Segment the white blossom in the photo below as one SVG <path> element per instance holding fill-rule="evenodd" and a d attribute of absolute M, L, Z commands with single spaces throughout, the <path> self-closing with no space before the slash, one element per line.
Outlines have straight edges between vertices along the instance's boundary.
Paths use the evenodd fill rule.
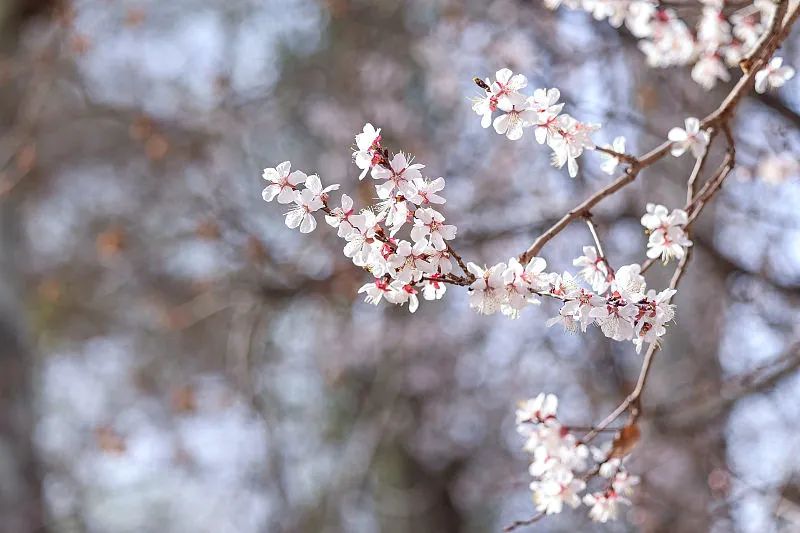
<path fill-rule="evenodd" d="M 773 57 L 765 68 L 756 73 L 755 78 L 755 89 L 757 93 L 762 94 L 771 88 L 777 88 L 782 87 L 785 83 L 795 75 L 795 70 L 791 66 L 783 65 L 783 57 Z"/>
<path fill-rule="evenodd" d="M 506 267 L 506 263 L 500 263 L 488 269 L 484 269 L 471 262 L 467 264 L 468 271 L 476 278 L 469 288 L 469 299 L 470 307 L 476 309 L 479 313 L 487 315 L 493 314 L 499 310 L 505 295 L 505 289 L 503 277 Z"/>
<path fill-rule="evenodd" d="M 328 192 L 339 188 L 339 184 L 336 184 L 323 188 L 320 179 L 315 175 L 310 175 L 306 179 L 304 184 L 306 188 L 294 191 L 294 199 L 295 207 L 287 213 L 285 221 L 287 226 L 292 229 L 299 227 L 301 233 L 308 233 L 312 231 L 316 228 L 316 220 L 312 214 L 320 209 L 326 204 Z"/>
<path fill-rule="evenodd" d="M 604 160 L 600 167 L 602 171 L 609 175 L 613 174 L 620 163 L 620 159 L 617 156 L 603 152 L 601 152 L 601 156 Z M 625 154 L 625 138 L 621 136 L 617 136 L 613 141 L 612 145 L 605 145 L 604 147 L 613 151 L 619 154 Z"/>
<path fill-rule="evenodd" d="M 577 267 L 581 267 L 579 274 L 592 288 L 595 292 L 603 294 L 609 285 L 609 273 L 608 268 L 603 258 L 599 256 L 594 246 L 583 246 L 583 255 L 573 260 L 573 265 Z"/>
<path fill-rule="evenodd" d="M 411 183 L 414 180 L 421 178 L 421 170 L 425 165 L 413 163 L 408 159 L 404 153 L 400 152 L 393 156 L 389 164 L 389 168 L 378 166 L 374 166 L 370 176 L 377 180 L 387 180 L 376 187 L 379 198 L 384 199 L 389 198 L 393 193 L 398 192 L 406 197 L 413 196 L 416 192 Z"/>
<path fill-rule="evenodd" d="M 384 296 L 391 292 L 391 289 L 388 282 L 382 278 L 377 278 L 372 282 L 368 283 L 359 288 L 358 293 L 366 293 L 365 302 L 375 305 L 379 305 L 378 304 Z"/>
<path fill-rule="evenodd" d="M 668 139 L 672 142 L 671 149 L 671 154 L 676 157 L 683 155 L 687 150 L 691 150 L 693 156 L 697 158 L 701 157 L 709 143 L 710 138 L 708 132 L 700 129 L 700 121 L 696 118 L 690 117 L 685 119 L 685 129 L 677 127 L 671 129 L 668 134 Z"/>
<path fill-rule="evenodd" d="M 359 179 L 363 179 L 366 174 L 376 163 L 376 156 L 380 147 L 381 136 L 380 135 L 380 128 L 376 129 L 368 122 L 363 128 L 363 132 L 356 135 L 355 140 L 357 149 L 353 152 L 353 159 L 357 167 L 362 170 Z"/>
<path fill-rule="evenodd" d="M 647 211 L 641 220 L 642 225 L 650 231 L 647 255 L 650 259 L 660 257 L 665 264 L 672 258 L 681 259 L 685 254 L 685 249 L 692 245 L 692 241 L 688 239 L 684 228 L 688 222 L 688 216 L 686 212 L 680 209 L 674 209 L 670 214 L 665 206 L 650 203 L 646 206 Z"/>
<path fill-rule="evenodd" d="M 262 197 L 265 201 L 270 202 L 277 197 L 278 203 L 283 204 L 291 203 L 295 198 L 295 193 L 297 186 L 305 182 L 307 178 L 306 174 L 298 170 L 290 173 L 291 165 L 290 161 L 286 161 L 281 163 L 274 168 L 268 168 L 264 169 L 262 177 L 271 183 L 262 191 Z"/>
<path fill-rule="evenodd" d="M 385 296 L 386 300 L 394 304 L 403 306 L 406 303 L 408 303 L 409 312 L 413 313 L 417 310 L 419 303 L 417 295 L 418 291 L 412 284 L 404 282 L 405 281 L 399 279 L 394 281 L 390 285 L 390 291 Z"/>
<path fill-rule="evenodd" d="M 416 242 L 426 239 L 434 249 L 441 250 L 446 248 L 445 241 L 454 239 L 456 234 L 457 228 L 453 225 L 443 224 L 445 217 L 435 210 L 431 208 L 420 208 L 415 211 L 414 216 L 414 226 L 411 231 L 411 238 Z"/>
<path fill-rule="evenodd" d="M 598 492 L 592 494 L 588 494 L 583 497 L 583 503 L 591 508 L 589 512 L 589 517 L 594 521 L 604 523 L 617 517 L 619 503 L 631 503 L 625 498 L 620 496 L 613 489 L 602 493 Z"/>

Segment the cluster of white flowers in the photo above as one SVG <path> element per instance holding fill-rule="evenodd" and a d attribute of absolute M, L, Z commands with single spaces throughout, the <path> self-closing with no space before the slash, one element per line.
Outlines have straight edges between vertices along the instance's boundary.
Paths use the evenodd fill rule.
<path fill-rule="evenodd" d="M 330 191 L 338 189 L 340 185 L 334 185 L 323 188 L 319 177 L 315 175 L 307 175 L 301 171 L 291 171 L 291 163 L 287 161 L 280 164 L 275 168 L 266 168 L 263 173 L 263 178 L 271 183 L 262 191 L 262 196 L 265 201 L 269 202 L 277 198 L 278 203 L 295 205 L 287 214 L 285 221 L 287 226 L 292 229 L 297 228 L 303 233 L 309 233 L 316 228 L 316 221 L 314 213 L 324 208 Z"/>
<path fill-rule="evenodd" d="M 723 0 L 702 0 L 702 12 L 693 30 L 678 15 L 674 9 L 660 5 L 657 0 L 564 0 L 563 4 L 570 9 L 581 9 L 592 13 L 597 20 L 607 19 L 612 26 L 619 27 L 624 24 L 633 35 L 640 39 L 639 46 L 651 67 L 661 67 L 693 65 L 691 73 L 693 79 L 707 90 L 713 88 L 719 80 L 727 82 L 730 78 L 728 69 L 737 65 L 756 44 L 774 14 L 775 3 L 768 0 L 755 0 L 752 4 L 734 11 L 727 9 Z M 770 87 L 779 87 L 795 73 L 789 67 L 781 67 L 780 60 L 776 64 L 770 64 L 757 87 L 760 93 Z M 545 4 L 554 9 L 562 5 L 562 0 L 545 0 Z"/>
<path fill-rule="evenodd" d="M 569 273 L 546 272 L 546 260 L 535 257 L 523 264 L 516 257 L 484 269 L 473 262 L 465 265 L 449 244 L 458 231 L 438 209 L 443 203 L 444 178 L 430 179 L 423 176 L 424 167 L 402 152 L 391 155 L 381 143 L 381 131 L 368 123 L 355 137 L 354 164 L 361 170 L 359 180 L 370 174 L 375 184 L 376 203 L 357 212 L 351 197 L 344 193 L 338 206 L 331 203 L 330 192 L 339 189 L 339 185 L 323 186 L 318 176 L 292 170 L 288 161 L 264 170 L 263 178 L 269 182 L 263 193 L 263 200 L 294 205 L 286 215 L 286 225 L 307 234 L 316 228 L 316 212 L 323 211 L 327 223 L 338 230 L 336 234 L 346 242 L 342 252 L 357 266 L 371 273 L 375 279 L 359 288 L 366 302 L 377 305 L 384 300 L 397 305 L 407 304 L 412 314 L 419 307 L 419 292 L 426 301 L 443 298 L 447 284 L 469 285 L 469 305 L 480 313 L 489 315 L 498 312 L 517 319 L 525 306 L 539 304 L 542 296 L 562 302 L 559 312 L 547 325 L 561 324 L 567 331 L 586 331 L 590 325 L 597 325 L 606 336 L 618 341 L 632 341 L 638 352 L 644 344 L 657 342 L 674 316 L 674 307 L 670 302 L 675 290 L 648 291 L 639 264 L 625 265 L 615 272 L 595 247 L 586 246 L 572 264 L 581 269 L 577 277 Z M 481 82 L 488 93 L 473 106 L 483 117 L 484 126 L 489 124 L 495 108 L 506 112 L 494 120 L 495 128 L 506 133 L 513 128 L 535 127 L 536 139 L 553 147 L 557 158 L 565 157 L 572 169 L 583 148 L 594 147 L 588 134 L 595 127 L 579 123 L 569 116 L 562 114 L 558 89 L 538 90 L 529 98 L 518 92 L 528 84 L 525 77 L 502 68 L 493 83 Z M 642 222 L 649 230 L 648 257 L 681 258 L 690 244 L 685 232 L 687 213 L 650 204 Z M 690 149 L 695 155 L 703 154 L 710 139 L 696 118 L 688 118 L 685 130 L 675 127 L 669 134 L 672 152 L 677 156 Z M 618 137 L 604 154 L 603 170 L 610 173 L 621 162 L 625 146 L 625 138 Z M 454 273 L 454 262 L 458 263 L 464 275 Z M 398 234 L 404 228 L 409 229 L 405 239 Z M 578 285 L 581 277 L 591 289 Z"/>
<path fill-rule="evenodd" d="M 495 81 L 475 79 L 477 84 L 484 90 L 484 94 L 473 99 L 473 109 L 481 118 L 481 124 L 486 129 L 492 124 L 497 133 L 505 135 L 511 140 L 519 140 L 522 136 L 525 128 L 535 127 L 535 138 L 539 144 L 546 144 L 553 150 L 552 161 L 554 166 L 561 168 L 566 164 L 571 177 L 576 177 L 578 169 L 577 158 L 587 149 L 594 149 L 595 145 L 590 136 L 600 128 L 599 124 L 581 122 L 566 113 L 561 113 L 564 104 L 559 102 L 561 92 L 557 89 L 536 89 L 530 97 L 519 92 L 527 86 L 527 78 L 521 74 L 513 75 L 511 70 L 505 68 L 496 72 Z M 499 110 L 499 115 L 493 119 L 494 112 Z"/>
<path fill-rule="evenodd" d="M 684 228 L 688 222 L 688 215 L 683 209 L 675 209 L 670 213 L 665 206 L 649 203 L 646 207 L 646 214 L 642 216 L 641 223 L 647 230 L 649 235 L 647 256 L 652 259 L 660 257 L 665 264 L 672 258 L 683 259 L 686 248 L 692 245 L 692 241 L 688 239 Z"/>
<path fill-rule="evenodd" d="M 429 179 L 422 174 L 425 167 L 403 152 L 392 154 L 382 145 L 381 131 L 368 124 L 355 136 L 354 163 L 360 170 L 360 181 L 370 174 L 375 186 L 375 204 L 358 212 L 351 197 L 342 193 L 339 205 L 332 203 L 330 193 L 340 188 L 338 184 L 324 187 L 318 176 L 294 170 L 288 161 L 264 170 L 263 177 L 268 183 L 262 194 L 265 201 L 292 205 L 285 219 L 286 225 L 307 234 L 316 228 L 318 211 L 345 242 L 343 254 L 375 278 L 358 289 L 368 303 L 377 304 L 384 300 L 417 311 L 420 291 L 426 301 L 443 298 L 447 284 L 468 285 L 470 307 L 487 316 L 499 312 L 516 319 L 526 306 L 538 304 L 543 296 L 562 303 L 557 315 L 546 322 L 548 327 L 559 323 L 568 331 L 586 331 L 590 325 L 597 325 L 605 336 L 617 341 L 632 341 L 638 353 L 644 344 L 657 343 L 676 313 L 670 301 L 676 290 L 648 290 L 639 264 L 629 264 L 614 270 L 601 251 L 596 233 L 592 232 L 598 246 L 583 246 L 583 254 L 572 261 L 579 274 L 547 272 L 545 259 L 535 256 L 524 264 L 517 258 L 483 268 L 472 262 L 466 264 L 450 245 L 457 231 L 439 210 L 446 201 L 442 194 L 445 178 Z M 625 472 L 616 442 L 606 450 L 585 444 L 557 420 L 557 397 L 543 394 L 520 405 L 517 415 L 518 430 L 527 438 L 525 449 L 533 455 L 529 471 L 535 478 L 531 485 L 536 506 L 544 514 L 559 513 L 565 506 L 587 505 L 591 519 L 602 522 L 615 518 L 619 503 L 629 503 L 626 498 L 638 479 Z M 589 135 L 600 126 L 581 123 L 563 113 L 558 89 L 539 89 L 527 98 L 518 92 L 528 84 L 525 77 L 502 68 L 493 82 L 477 80 L 487 93 L 474 102 L 473 109 L 481 116 L 484 128 L 493 123 L 497 132 L 518 140 L 526 127 L 533 127 L 537 141 L 553 149 L 556 166 L 567 164 L 572 177 L 578 172 L 576 159 L 586 149 L 595 149 Z M 686 234 L 687 212 L 649 203 L 641 222 L 649 232 L 648 258 L 682 258 L 692 243 Z M 671 154 L 679 156 L 689 150 L 696 157 L 703 156 L 711 139 L 696 117 L 685 120 L 685 129 L 675 128 L 669 132 Z M 610 146 L 604 147 L 602 169 L 609 174 L 624 160 L 625 138 L 617 137 Z M 587 483 L 595 478 L 607 480 L 601 490 L 587 492 Z M 462 272 L 454 273 L 454 261 Z M 493 119 L 496 109 L 503 113 Z M 405 227 L 406 239 L 399 234 Z"/>
<path fill-rule="evenodd" d="M 541 393 L 537 397 L 520 403 L 516 412 L 517 431 L 525 438 L 524 450 L 530 454 L 532 459 L 528 471 L 534 478 L 530 485 L 537 510 L 546 514 L 560 513 L 566 504 L 573 508 L 579 507 L 582 503 L 589 507 L 589 516 L 593 521 L 605 522 L 616 517 L 619 503 L 629 504 L 627 497 L 632 493 L 632 487 L 640 481 L 637 476 L 630 475 L 625 469 L 621 458 L 611 457 L 610 451 L 586 445 L 572 433 L 569 427 L 562 425 L 557 416 L 558 399 L 555 395 Z M 595 466 L 598 475 L 607 480 L 602 490 L 581 495 L 587 489 L 587 483 L 593 475 L 590 465 Z"/>
<path fill-rule="evenodd" d="M 674 306 L 668 302 L 675 293 L 671 288 L 661 291 L 648 290 L 639 264 L 626 265 L 613 272 L 592 245 L 583 248 L 584 255 L 573 260 L 573 265 L 583 267 L 578 275 L 591 285 L 592 291 L 579 286 L 578 279 L 568 272 L 562 274 L 545 272 L 546 262 L 541 258 L 534 258 L 524 266 L 515 258 L 484 269 L 473 263 L 467 263 L 467 268 L 476 278 L 469 288 L 470 306 L 483 314 L 493 314 L 498 311 L 515 319 L 525 306 L 541 303 L 537 296 L 549 297 L 564 302 L 558 315 L 547 322 L 548 327 L 559 323 L 568 331 L 586 331 L 589 325 L 596 324 L 606 336 L 618 341 L 632 341 L 639 352 L 644 343 L 654 343 L 666 332 L 666 324 L 674 318 Z"/>
<path fill-rule="evenodd" d="M 397 305 L 407 304 L 412 314 L 419 306 L 418 292 L 427 300 L 440 299 L 447 289 L 441 279 L 452 272 L 451 256 L 447 242 L 456 236 L 456 226 L 445 223 L 445 217 L 433 207 L 446 203 L 440 193 L 446 184 L 442 177 L 432 180 L 422 176 L 423 165 L 414 162 L 401 152 L 391 156 L 381 145 L 380 130 L 367 123 L 357 137 L 353 160 L 362 171 L 360 179 L 370 173 L 376 184 L 377 204 L 368 209 L 356 211 L 351 197 L 342 193 L 340 206 L 331 207 L 329 192 L 338 189 L 339 184 L 324 188 L 316 175 L 309 176 L 299 171 L 290 172 L 289 161 L 265 170 L 263 176 L 270 183 L 263 191 L 263 200 L 270 201 L 276 198 L 279 203 L 295 205 L 286 215 L 286 226 L 308 233 L 316 228 L 315 212 L 323 210 L 327 224 L 338 229 L 337 235 L 346 241 L 343 252 L 356 265 L 372 273 L 375 279 L 360 288 L 367 302 L 377 305 L 383 299 Z M 409 240 L 395 238 L 399 231 L 410 223 Z"/>

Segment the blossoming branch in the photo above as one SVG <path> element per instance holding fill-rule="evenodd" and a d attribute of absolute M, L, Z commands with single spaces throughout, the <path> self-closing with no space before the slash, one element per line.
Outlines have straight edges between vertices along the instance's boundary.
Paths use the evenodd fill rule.
<path fill-rule="evenodd" d="M 534 139 L 551 150 L 553 164 L 575 177 L 579 169 L 577 159 L 586 150 L 597 150 L 605 157 L 600 169 L 611 174 L 622 165 L 622 174 L 561 217 L 518 256 L 487 266 L 464 260 L 454 247 L 458 229 L 445 215 L 445 178 L 427 176 L 426 167 L 404 152 L 392 152 L 382 143 L 381 130 L 368 123 L 355 137 L 354 164 L 374 185 L 375 203 L 359 209 L 346 193 L 335 204 L 331 195 L 340 185 L 323 186 L 320 177 L 292 169 L 288 161 L 264 170 L 264 201 L 290 205 L 285 224 L 306 234 L 316 228 L 319 211 L 344 242 L 342 254 L 373 277 L 358 290 L 367 303 L 378 305 L 383 301 L 416 311 L 421 300 L 441 300 L 449 286 L 467 287 L 470 307 L 482 314 L 500 313 L 518 319 L 526 307 L 540 304 L 543 298 L 559 302 L 560 310 L 546 325 L 560 324 L 567 330 L 584 332 L 595 324 L 608 339 L 632 342 L 638 352 L 647 344 L 635 389 L 597 425 L 579 428 L 562 425 L 557 416 L 557 397 L 543 394 L 521 404 L 516 419 L 530 457 L 531 488 L 538 515 L 511 524 L 507 530 L 533 523 L 545 515 L 560 512 L 564 506 L 588 506 L 591 519 L 602 522 L 616 517 L 618 503 L 625 503 L 638 479 L 627 472 L 623 462 L 639 440 L 638 420 L 642 412 L 641 400 L 659 343 L 676 312 L 672 300 L 692 254 L 691 226 L 729 177 L 737 159 L 731 120 L 741 99 L 752 89 L 758 92 L 781 86 L 794 72 L 773 55 L 800 14 L 797 1 L 759 2 L 727 15 L 725 4 L 707 1 L 696 33 L 691 33 L 675 11 L 651 0 L 564 0 L 566 7 L 585 9 L 617 26 L 624 24 L 639 39 L 651 65 L 661 66 L 694 62 L 693 77 L 708 88 L 718 79 L 727 80 L 728 72 L 717 63 L 724 56 L 742 69 L 742 75 L 716 110 L 702 119 L 691 117 L 668 132 L 665 142 L 640 156 L 625 153 L 625 140 L 617 136 L 611 145 L 597 146 L 592 138 L 601 125 L 582 122 L 563 112 L 559 89 L 537 89 L 526 96 L 527 78 L 508 69 L 499 70 L 493 79 L 474 78 L 482 93 L 471 104 L 482 125 L 516 142 L 532 127 Z M 594 206 L 636 180 L 641 171 L 667 156 L 682 157 L 687 153 L 696 161 L 686 181 L 686 205 L 671 209 L 653 202 L 644 206 L 641 222 L 649 237 L 643 263 L 612 267 L 591 216 Z M 578 272 L 549 272 L 540 251 L 554 237 L 578 219 L 585 221 L 590 239 L 573 263 Z M 668 287 L 648 288 L 644 274 L 659 258 L 665 265 L 674 259 L 678 262 Z M 607 443 L 590 444 L 626 412 L 628 419 Z M 724 144 L 723 157 L 714 167 L 711 147 L 721 139 Z M 550 7 L 558 7 L 562 0 L 548 0 Z"/>

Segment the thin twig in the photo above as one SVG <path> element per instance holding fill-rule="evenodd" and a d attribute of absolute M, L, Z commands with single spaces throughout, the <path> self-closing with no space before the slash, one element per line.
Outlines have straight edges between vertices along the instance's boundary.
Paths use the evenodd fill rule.
<path fill-rule="evenodd" d="M 586 222 L 594 241 L 597 249 L 598 257 L 605 265 L 608 271 L 609 277 L 613 280 L 614 270 L 609 261 L 603 249 L 600 239 L 593 221 L 591 213 L 586 213 L 584 216 Z"/>
<path fill-rule="evenodd" d="M 518 528 L 530 525 L 536 522 L 541 519 L 545 516 L 545 512 L 541 512 L 528 519 L 524 520 L 517 520 L 512 523 L 504 528 L 503 531 L 506 533 L 513 531 Z"/>

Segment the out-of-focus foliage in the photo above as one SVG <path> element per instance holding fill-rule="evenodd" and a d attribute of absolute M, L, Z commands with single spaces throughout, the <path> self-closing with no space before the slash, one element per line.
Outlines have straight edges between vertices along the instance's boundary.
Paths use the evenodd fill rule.
<path fill-rule="evenodd" d="M 514 403 L 544 390 L 559 393 L 563 420 L 590 425 L 628 394 L 641 360 L 633 351 L 594 334 L 575 338 L 543 324 L 557 309 L 547 302 L 516 320 L 474 315 L 458 290 L 409 317 L 405 309 L 372 308 L 354 295 L 368 275 L 354 270 L 323 226 L 308 239 L 284 228 L 281 213 L 261 201 L 261 169 L 287 159 L 367 201 L 349 154 L 353 136 L 367 120 L 382 127 L 386 144 L 412 153 L 448 182 L 448 219 L 459 225 L 459 249 L 473 261 L 490 263 L 525 249 L 542 228 L 608 180 L 592 153 L 572 181 L 529 142 L 512 143 L 481 128 L 466 99 L 476 93 L 471 80 L 505 66 L 527 74 L 534 86 L 559 86 L 575 116 L 603 124 L 599 144 L 625 134 L 630 152 L 639 154 L 661 141 L 670 128 L 715 107 L 725 88 L 706 94 L 681 70 L 650 70 L 629 38 L 582 13 L 550 11 L 526 1 L 178 0 L 170 2 L 86 0 L 39 6 L 17 22 L 0 59 L 2 242 L 1 319 L 9 337 L 28 339 L 7 354 L 15 377 L 7 386 L 31 409 L 2 416 L 25 416 L 30 432 L 0 450 L 0 465 L 21 465 L 20 450 L 35 450 L 4 494 L 41 494 L 41 506 L 7 521 L 60 532 L 491 531 L 533 514 L 524 454 L 513 426 Z M 712 403 L 752 369 L 795 356 L 800 288 L 800 181 L 764 182 L 758 163 L 771 153 L 798 154 L 799 81 L 793 79 L 777 96 L 747 100 L 737 119 L 739 158 L 752 172 L 728 183 L 695 232 L 696 261 L 675 301 L 680 311 L 651 377 L 633 470 L 644 478 L 633 507 L 618 523 L 601 528 L 570 512 L 539 526 L 546 531 L 789 531 L 800 526 L 796 491 L 800 382 L 792 372 L 734 401 Z M 608 200 L 595 215 L 616 264 L 642 260 L 646 240 L 638 221 L 647 201 L 680 206 L 690 162 L 671 160 L 647 170 L 628 192 Z M 545 254 L 554 270 L 566 268 L 591 237 L 577 224 L 554 240 Z M 800 59 L 795 36 L 781 53 L 792 63 Z"/>

